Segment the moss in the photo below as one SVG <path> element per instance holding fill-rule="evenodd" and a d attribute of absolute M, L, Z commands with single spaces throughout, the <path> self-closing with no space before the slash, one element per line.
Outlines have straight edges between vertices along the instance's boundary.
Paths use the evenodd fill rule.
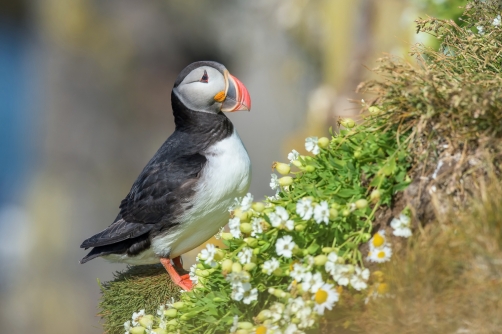
<path fill-rule="evenodd" d="M 133 266 L 122 272 L 117 272 L 113 280 L 102 284 L 101 285 L 102 296 L 99 304 L 100 314 L 104 321 L 103 326 L 106 333 L 113 334 L 124 334 L 124 322 L 130 319 L 133 313 L 143 308 L 147 314 L 155 314 L 159 305 L 164 304 L 172 298 L 176 300 L 179 298 L 180 288 L 171 281 L 165 269 L 160 265 L 155 265 Z"/>

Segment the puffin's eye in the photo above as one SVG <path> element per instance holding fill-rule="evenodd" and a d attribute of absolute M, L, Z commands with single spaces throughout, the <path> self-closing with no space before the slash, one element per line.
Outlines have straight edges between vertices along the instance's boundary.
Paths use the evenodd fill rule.
<path fill-rule="evenodd" d="M 205 69 L 204 72 L 204 73 L 201 79 L 200 78 L 200 82 L 208 83 L 209 78 L 207 73 Z"/>

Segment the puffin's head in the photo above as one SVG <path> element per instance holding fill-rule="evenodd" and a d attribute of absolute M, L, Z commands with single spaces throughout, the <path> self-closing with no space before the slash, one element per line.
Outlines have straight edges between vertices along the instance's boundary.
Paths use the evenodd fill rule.
<path fill-rule="evenodd" d="M 204 112 L 217 113 L 221 111 L 230 112 L 241 110 L 245 110 L 249 111 L 251 107 L 251 102 L 249 94 L 246 88 L 238 79 L 231 75 L 225 67 L 217 62 L 209 61 L 199 61 L 191 64 L 184 68 L 178 76 L 173 87 L 173 91 L 183 104 L 191 110 Z"/>

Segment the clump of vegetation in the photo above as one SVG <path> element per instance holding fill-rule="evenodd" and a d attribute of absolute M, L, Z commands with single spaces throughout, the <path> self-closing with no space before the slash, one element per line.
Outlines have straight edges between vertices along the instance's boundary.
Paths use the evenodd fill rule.
<path fill-rule="evenodd" d="M 180 288 L 166 278 L 166 270 L 160 265 L 132 266 L 125 271 L 116 273 L 114 280 L 101 284 L 102 297 L 99 306 L 101 310 L 99 315 L 106 321 L 102 324 L 106 333 L 124 333 L 124 323 L 133 313 L 143 309 L 147 313 L 151 313 L 157 310 L 160 304 L 164 304 L 173 298 L 178 300 Z M 127 315 L 125 320 L 123 315 Z"/>
<path fill-rule="evenodd" d="M 220 233 L 227 248 L 220 249 L 211 244 L 198 255 L 199 263 L 191 269 L 191 276 L 198 284 L 193 291 L 181 294 L 179 301 L 159 300 L 149 301 L 147 312 L 153 313 L 154 305 L 160 305 L 156 316 L 137 313 L 119 329 L 116 324 L 127 320 L 134 311 L 145 308 L 146 301 L 126 310 L 110 301 L 110 294 L 104 296 L 102 307 L 104 316 L 114 313 L 114 327 L 108 327 L 110 333 L 128 332 L 133 333 L 303 333 L 318 327 L 325 334 L 338 325 L 349 331 L 388 332 L 449 332 L 481 329 L 482 319 L 489 319 L 482 313 L 469 311 L 469 299 L 494 316 L 499 308 L 500 272 L 494 261 L 500 252 L 500 206 L 485 200 L 481 206 L 471 200 L 477 196 L 489 197 L 488 193 L 480 190 L 485 181 L 501 178 L 502 124 L 502 32 L 500 9 L 495 1 L 475 1 L 469 3 L 464 14 L 462 28 L 453 22 L 434 19 L 417 20 L 418 30 L 435 36 L 442 42 L 439 51 L 420 46 L 412 50 L 419 62 L 417 67 L 394 58 L 381 59 L 382 65 L 375 70 L 384 79 L 360 84 L 359 91 L 377 95 L 372 101 L 363 102 L 363 110 L 369 112 L 360 126 L 351 119 L 341 120 L 342 130 L 328 138 L 307 138 L 305 147 L 313 155 L 301 156 L 294 150 L 288 155 L 289 163 L 274 163 L 274 168 L 283 177 L 272 176 L 271 185 L 279 193 L 263 202 L 254 202 L 250 194 L 236 201 L 229 223 L 230 233 Z M 473 299 L 458 290 L 475 287 L 480 294 Z M 421 232 L 407 240 L 395 237 L 410 237 L 413 225 Z M 461 207 L 467 216 L 452 215 Z M 493 285 L 486 284 L 478 277 L 489 277 Z M 126 286 L 116 288 L 115 294 L 135 283 L 131 282 Z M 477 224 L 470 224 L 468 217 L 477 217 Z M 483 299 L 493 293 L 494 298 Z"/>

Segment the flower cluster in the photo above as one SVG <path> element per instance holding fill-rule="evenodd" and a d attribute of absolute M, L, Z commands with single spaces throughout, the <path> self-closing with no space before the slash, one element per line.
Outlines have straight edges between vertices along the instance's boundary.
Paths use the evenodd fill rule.
<path fill-rule="evenodd" d="M 273 167 L 281 176 L 272 173 L 270 187 L 278 192 L 264 202 L 256 202 L 251 194 L 236 199 L 229 210 L 228 232 L 220 231 L 218 235 L 227 247 L 220 248 L 208 243 L 197 257 L 198 263 L 190 268 L 190 278 L 195 284 L 194 290 L 181 294 L 181 302 L 174 307 L 166 306 L 171 313 L 176 313 L 165 325 L 168 332 L 201 331 L 240 333 L 304 333 L 318 325 L 318 318 L 335 308 L 343 290 L 365 294 L 366 288 L 375 286 L 370 282 L 370 271 L 364 267 L 363 257 L 358 247 L 369 240 L 372 252 L 367 259 L 382 263 L 390 258 L 391 250 L 382 230 L 371 238 L 372 223 L 376 210 L 382 205 L 388 204 L 396 186 L 405 188 L 406 156 L 397 154 L 389 148 L 396 147 L 395 136 L 382 134 L 375 136 L 373 132 L 358 133 L 352 121 L 344 120 L 345 129 L 333 139 L 312 137 L 306 139 L 305 148 L 314 156 L 303 156 L 294 150 L 287 155 L 289 163 L 274 162 Z M 357 160 L 367 155 L 373 158 Z"/>

